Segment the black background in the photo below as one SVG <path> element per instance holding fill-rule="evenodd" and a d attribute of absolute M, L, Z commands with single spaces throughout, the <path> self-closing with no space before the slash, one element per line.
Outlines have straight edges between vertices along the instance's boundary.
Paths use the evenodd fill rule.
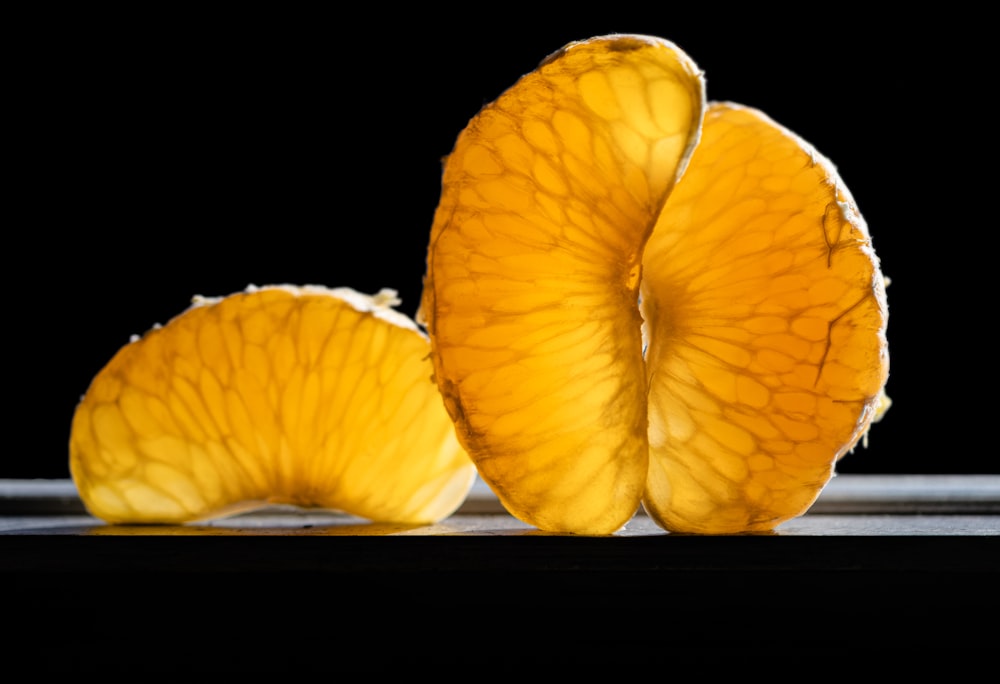
<path fill-rule="evenodd" d="M 991 421 L 993 281 L 991 127 L 995 118 L 983 93 L 993 77 L 981 35 L 988 18 L 950 14 L 885 14 L 840 4 L 790 14 L 769 10 L 698 9 L 666 3 L 584 10 L 582 4 L 464 5 L 460 12 L 395 9 L 376 3 L 350 12 L 299 13 L 81 14 L 26 18 L 17 28 L 5 88 L 8 187 L 5 217 L 5 296 L 6 446 L 0 454 L 0 478 L 68 477 L 67 445 L 73 409 L 94 375 L 129 338 L 183 311 L 195 294 L 215 296 L 269 283 L 345 285 L 371 294 L 386 286 L 400 291 L 403 312 L 413 316 L 419 296 L 428 233 L 440 187 L 441 161 L 470 117 L 550 53 L 570 41 L 613 32 L 653 33 L 676 42 L 706 73 L 708 98 L 756 106 L 809 141 L 835 162 L 868 222 L 889 286 L 892 410 L 871 430 L 869 443 L 840 462 L 842 473 L 999 473 L 994 447 L 982 437 Z"/>

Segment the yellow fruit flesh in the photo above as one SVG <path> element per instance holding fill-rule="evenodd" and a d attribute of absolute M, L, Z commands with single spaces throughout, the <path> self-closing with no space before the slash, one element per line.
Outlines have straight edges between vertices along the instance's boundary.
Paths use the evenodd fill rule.
<path fill-rule="evenodd" d="M 471 121 L 448 158 L 427 256 L 425 286 L 417 319 L 426 326 L 431 343 L 409 320 L 389 308 L 390 291 L 372 298 L 347 289 L 271 287 L 204 301 L 122 349 L 97 376 L 74 414 L 70 444 L 71 474 L 89 511 L 112 523 L 180 523 L 213 518 L 274 502 L 334 509 L 378 521 L 417 524 L 439 521 L 459 507 L 478 470 L 511 514 L 543 531 L 608 535 L 623 526 L 641 505 L 667 531 L 710 534 L 765 532 L 808 509 L 845 455 L 890 405 L 883 388 L 888 374 L 885 284 L 865 225 L 833 166 L 808 145 L 755 110 L 732 104 L 706 105 L 701 74 L 682 50 L 658 37 L 615 35 L 575 43 L 554 54 Z"/>
<path fill-rule="evenodd" d="M 671 195 L 643 254 L 642 312 L 646 323 L 651 461 L 644 506 L 663 528 L 679 532 L 720 533 L 766 531 L 806 511 L 832 476 L 834 463 L 862 437 L 879 408 L 888 368 L 885 332 L 887 313 L 884 284 L 864 221 L 832 165 L 804 142 L 757 111 L 736 105 L 713 104 L 706 115 L 701 140 L 685 174 Z"/>
<path fill-rule="evenodd" d="M 735 105 L 713 105 L 702 132 L 703 84 L 695 65 L 671 43 L 643 36 L 607 36 L 576 43 L 550 57 L 471 121 L 446 162 L 439 208 L 432 229 L 419 322 L 426 323 L 434 353 L 435 377 L 462 441 L 483 477 L 514 516 L 545 531 L 603 535 L 619 529 L 634 513 L 638 488 L 652 519 L 669 531 L 722 534 L 767 531 L 806 510 L 832 475 L 834 466 L 888 406 L 885 285 L 864 222 L 831 165 L 801 140 L 754 111 Z"/>
<path fill-rule="evenodd" d="M 348 289 L 266 287 L 213 300 L 201 300 L 178 317 L 122 348 L 95 378 L 73 416 L 70 444 L 70 471 L 83 501 L 92 514 L 112 523 L 180 523 L 217 517 L 271 503 L 334 509 L 381 522 L 426 523 L 444 519 L 462 503 L 475 477 L 474 467 L 455 439 L 453 427 L 431 382 L 428 340 L 410 320 L 390 308 L 392 291 L 369 297 Z"/>
<path fill-rule="evenodd" d="M 557 53 L 481 112 L 461 135 L 445 166 L 442 194 L 431 233 L 425 289 L 417 319 L 426 325 L 433 344 L 435 377 L 462 441 L 483 477 L 514 517 L 548 531 L 605 534 L 620 528 L 638 509 L 647 472 L 646 391 L 637 300 L 642 247 L 666 196 L 696 141 L 704 100 L 700 74 L 684 54 L 666 41 L 634 35 L 576 43 Z"/>

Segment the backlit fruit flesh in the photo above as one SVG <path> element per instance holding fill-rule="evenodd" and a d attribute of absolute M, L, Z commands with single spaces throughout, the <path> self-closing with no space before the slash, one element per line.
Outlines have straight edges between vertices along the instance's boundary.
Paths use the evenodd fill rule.
<path fill-rule="evenodd" d="M 766 531 L 808 509 L 832 476 L 835 463 L 862 438 L 874 417 L 888 406 L 883 391 L 888 371 L 885 286 L 864 220 L 831 163 L 806 143 L 756 110 L 718 102 L 707 110 L 700 142 L 684 175 L 672 193 L 645 248 L 640 308 L 646 325 L 650 460 L 644 503 L 646 511 L 665 529 L 684 532 L 723 533 Z"/>
<path fill-rule="evenodd" d="M 422 524 L 446 518 L 462 503 L 475 479 L 475 468 L 456 440 L 453 427 L 431 382 L 428 339 L 413 321 L 390 307 L 398 302 L 390 289 L 371 297 L 347 288 L 268 286 L 213 299 L 199 298 L 182 314 L 125 345 L 96 376 L 73 414 L 70 444 L 70 473 L 89 512 L 110 523 L 177 524 L 225 516 L 273 503 L 338 510 L 379 522 Z"/>
<path fill-rule="evenodd" d="M 417 317 L 430 334 L 436 380 L 461 442 L 510 514 L 540 529 L 557 533 L 608 534 L 620 529 L 643 504 L 657 524 L 674 532 L 733 533 L 766 531 L 806 510 L 832 475 L 835 462 L 858 441 L 888 403 L 883 391 L 888 368 L 884 282 L 863 221 L 833 168 L 806 144 L 746 107 L 706 104 L 702 75 L 690 58 L 673 43 L 651 36 L 613 35 L 572 43 L 548 58 L 470 120 L 445 162 L 441 198 L 431 230 L 423 295 Z"/>
<path fill-rule="evenodd" d="M 645 483 L 648 457 L 645 375 L 637 299 L 643 246 L 668 193 L 697 139 L 704 104 L 703 81 L 695 65 L 671 43 L 640 36 L 578 42 L 555 54 L 476 116 L 462 133 L 445 164 L 442 193 L 431 232 L 426 275 L 418 320 L 426 325 L 433 345 L 435 377 L 462 441 L 484 478 L 513 516 L 541 529 L 560 532 L 610 533 L 620 528 L 637 510 Z"/>

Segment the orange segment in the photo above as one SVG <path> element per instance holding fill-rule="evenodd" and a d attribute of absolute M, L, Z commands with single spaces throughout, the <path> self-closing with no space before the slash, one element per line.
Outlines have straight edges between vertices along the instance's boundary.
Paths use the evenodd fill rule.
<path fill-rule="evenodd" d="M 462 443 L 509 512 L 529 524 L 550 531 L 605 535 L 620 528 L 638 509 L 647 473 L 646 385 L 637 302 L 642 249 L 666 198 L 696 142 L 704 104 L 702 74 L 684 53 L 663 39 L 641 36 L 609 36 L 568 45 L 482 110 L 461 134 L 444 168 L 442 195 L 431 231 L 424 291 L 417 319 L 428 327 L 434 353 L 434 374 Z"/>
<path fill-rule="evenodd" d="M 474 466 L 459 445 L 432 380 L 428 340 L 410 319 L 391 308 L 395 293 L 387 290 L 372 297 L 344 288 L 270 286 L 215 299 L 200 298 L 184 313 L 123 347 L 95 377 L 73 415 L 70 443 L 70 473 L 89 512 L 111 523 L 180 523 L 217 517 L 273 503 L 334 509 L 381 522 L 426 523 L 444 519 L 462 503 L 475 478 Z"/>
<path fill-rule="evenodd" d="M 888 401 L 883 392 L 888 373 L 886 288 L 865 222 L 832 164 L 809 145 L 756 110 L 730 104 L 713 104 L 706 114 L 700 144 L 669 199 L 645 250 L 641 310 L 646 322 L 651 461 L 644 504 L 650 515 L 667 530 L 703 533 L 763 532 L 806 511 L 832 476 L 835 462 L 856 444 Z"/>

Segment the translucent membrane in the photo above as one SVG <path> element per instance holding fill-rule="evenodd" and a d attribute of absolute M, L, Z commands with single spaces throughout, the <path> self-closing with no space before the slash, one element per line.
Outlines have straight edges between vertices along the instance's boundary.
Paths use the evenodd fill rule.
<path fill-rule="evenodd" d="M 199 299 L 182 314 L 122 348 L 94 379 L 73 416 L 70 444 L 71 473 L 84 503 L 93 515 L 113 523 L 178 523 L 213 518 L 273 503 L 334 509 L 382 522 L 425 523 L 442 519 L 459 507 L 475 478 L 474 466 L 459 445 L 431 378 L 428 340 L 413 322 L 390 307 L 397 302 L 390 290 L 371 298 L 350 289 L 281 287 L 254 288 L 219 299 Z"/>
<path fill-rule="evenodd" d="M 615 35 L 569 44 L 483 109 L 461 133 L 445 166 L 441 198 L 430 236 L 424 292 L 418 317 L 431 337 L 436 380 L 461 441 L 487 482 L 514 516 L 545 531 L 606 535 L 622 527 L 642 503 L 659 525 L 676 532 L 731 533 L 767 531 L 806 510 L 832 475 L 835 462 L 856 444 L 889 403 L 883 392 L 888 370 L 885 285 L 864 221 L 831 164 L 803 141 L 751 109 L 729 104 L 706 105 L 701 74 L 686 54 L 667 41 L 647 36 Z"/>
<path fill-rule="evenodd" d="M 619 529 L 638 509 L 647 473 L 646 385 L 637 302 L 642 248 L 669 191 L 696 141 L 704 104 L 701 75 L 684 53 L 665 40 L 640 36 L 621 36 L 575 43 L 558 52 L 478 114 L 460 136 L 446 164 L 441 199 L 432 228 L 424 293 L 418 319 L 426 324 L 434 350 L 435 376 L 462 441 L 484 478 L 512 514 L 528 523 L 550 531 L 603 534 Z"/>
<path fill-rule="evenodd" d="M 666 529 L 685 532 L 722 533 L 765 531 L 806 511 L 833 474 L 835 462 L 857 443 L 878 413 L 888 406 L 883 391 L 888 369 L 885 286 L 865 223 L 833 166 L 806 143 L 756 110 L 730 104 L 713 104 L 706 114 L 701 141 L 685 174 L 672 193 L 645 250 L 641 309 L 646 322 L 651 457 L 645 509 Z"/>

